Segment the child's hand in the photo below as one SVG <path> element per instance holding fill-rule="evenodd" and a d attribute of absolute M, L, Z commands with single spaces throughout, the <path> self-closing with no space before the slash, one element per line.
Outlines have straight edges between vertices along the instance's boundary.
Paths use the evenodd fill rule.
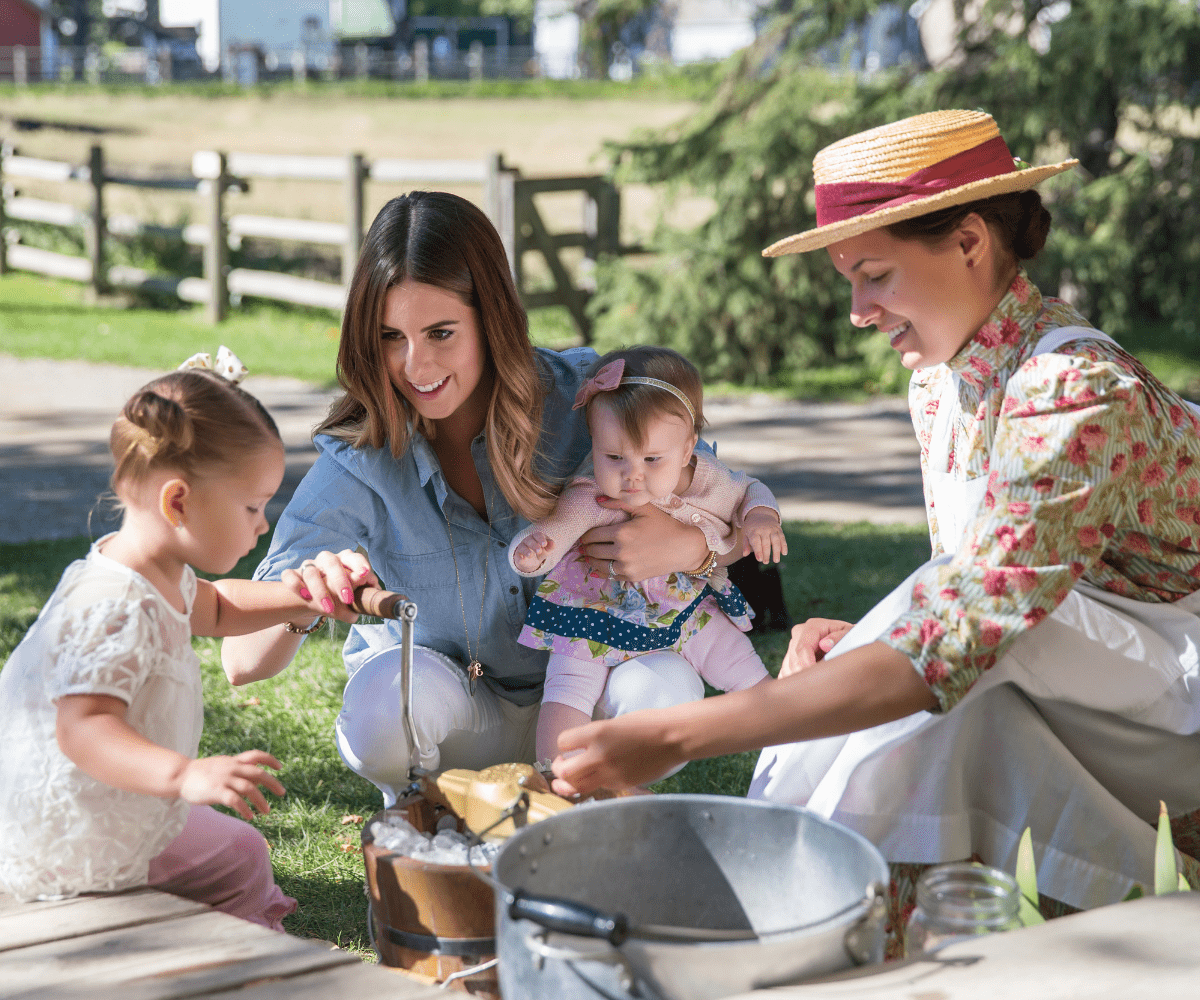
<path fill-rule="evenodd" d="M 774 511 L 764 507 L 755 507 L 744 520 L 745 555 L 752 551 L 758 560 L 764 563 L 773 562 L 778 563 L 783 555 L 788 553 L 786 540 L 779 520 Z"/>
<path fill-rule="evenodd" d="M 248 750 L 233 757 L 223 756 L 208 757 L 190 761 L 183 771 L 179 794 L 187 802 L 199 805 L 222 805 L 234 810 L 246 820 L 252 820 L 251 804 L 262 814 L 269 812 L 270 807 L 258 786 L 261 785 L 276 795 L 283 796 L 286 790 L 275 777 L 264 771 L 257 765 L 265 765 L 279 771 L 281 763 L 270 754 L 259 750 Z"/>
<path fill-rule="evenodd" d="M 514 565 L 523 573 L 533 573 L 542 565 L 547 555 L 554 548 L 554 541 L 540 531 L 534 531 L 529 535 L 514 549 L 513 558 Z"/>
<path fill-rule="evenodd" d="M 324 550 L 312 558 L 304 560 L 298 567 L 282 571 L 281 580 L 317 613 L 332 616 L 351 623 L 357 620 L 357 614 L 348 607 L 353 603 L 355 589 L 363 585 L 379 586 L 379 582 L 366 557 L 360 553 L 346 549 L 337 554 Z"/>

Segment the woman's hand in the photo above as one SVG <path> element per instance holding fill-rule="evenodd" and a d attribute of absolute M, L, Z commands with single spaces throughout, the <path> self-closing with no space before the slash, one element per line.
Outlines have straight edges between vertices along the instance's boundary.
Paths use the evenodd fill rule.
<path fill-rule="evenodd" d="M 598 788 L 619 790 L 650 783 L 686 761 L 662 724 L 665 719 L 660 711 L 643 710 L 570 729 L 560 735 L 558 741 L 560 755 L 553 763 L 554 778 L 551 789 L 565 797 L 590 793 Z"/>
<path fill-rule="evenodd" d="M 624 510 L 630 514 L 629 519 L 615 524 L 598 526 L 585 533 L 580 540 L 582 550 L 599 573 L 627 580 L 644 580 L 701 566 L 708 554 L 707 543 L 702 530 L 678 521 L 652 504 L 633 507 L 607 497 L 597 497 L 597 504 L 611 510 Z"/>
<path fill-rule="evenodd" d="M 841 638 L 853 627 L 851 623 L 835 620 L 812 618 L 799 625 L 793 627 L 790 642 L 777 677 L 784 678 L 813 666 L 825 656 Z"/>
<path fill-rule="evenodd" d="M 284 570 L 280 580 L 302 599 L 325 614 L 350 623 L 357 621 L 357 615 L 351 608 L 356 588 L 363 585 L 379 586 L 379 582 L 365 555 L 348 549 L 335 553 L 323 551 L 312 558 L 304 560 L 298 567 Z"/>
<path fill-rule="evenodd" d="M 184 768 L 180 784 L 179 797 L 190 803 L 200 805 L 223 805 L 235 811 L 246 820 L 252 820 L 252 806 L 263 815 L 271 810 L 259 786 L 263 786 L 279 797 L 286 793 L 282 784 L 259 765 L 264 765 L 279 771 L 281 763 L 271 755 L 261 750 L 249 750 L 234 756 L 213 756 L 190 761 Z"/>

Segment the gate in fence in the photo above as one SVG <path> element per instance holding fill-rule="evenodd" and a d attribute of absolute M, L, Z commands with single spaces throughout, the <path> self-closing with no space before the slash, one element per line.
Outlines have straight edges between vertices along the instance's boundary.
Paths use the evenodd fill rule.
<path fill-rule="evenodd" d="M 516 284 L 527 309 L 565 306 L 585 343 L 592 337 L 586 305 L 593 289 L 590 270 L 601 254 L 639 251 L 620 244 L 620 201 L 617 187 L 601 175 L 526 179 L 496 153 L 482 160 L 367 160 L 358 153 L 343 157 L 292 156 L 204 151 L 194 154 L 189 172 L 168 176 L 140 176 L 113 172 L 106 168 L 102 146 L 94 145 L 86 166 L 26 157 L 9 148 L 0 153 L 0 274 L 12 268 L 88 283 L 98 294 L 117 289 L 174 295 L 185 301 L 205 304 L 212 322 L 220 322 L 228 313 L 231 297 L 257 297 L 340 311 L 359 254 L 364 231 L 364 186 L 367 181 L 408 184 L 480 184 L 484 209 L 502 237 Z M 226 195 L 233 189 L 247 190 L 255 178 L 338 182 L 343 188 L 344 223 L 227 213 Z M 229 267 L 228 249 L 245 237 L 335 246 L 341 248 L 341 282 L 336 284 L 273 271 Z M 106 214 L 105 187 L 112 184 L 152 189 L 194 190 L 204 203 L 203 222 L 176 227 L 147 224 L 131 216 Z M 203 248 L 203 277 L 151 273 L 139 268 L 108 264 L 108 241 L 144 234 L 173 238 Z M 86 257 L 73 256 L 9 242 L 8 219 L 84 229 Z M 89 208 L 84 212 L 69 204 L 24 197 L 5 182 L 18 177 L 90 186 Z M 583 198 L 580 229 L 572 232 L 550 232 L 534 199 L 539 193 L 580 192 Z M 526 253 L 541 254 L 551 286 L 531 287 L 525 261 Z M 573 273 L 561 251 L 581 247 L 584 261 Z"/>

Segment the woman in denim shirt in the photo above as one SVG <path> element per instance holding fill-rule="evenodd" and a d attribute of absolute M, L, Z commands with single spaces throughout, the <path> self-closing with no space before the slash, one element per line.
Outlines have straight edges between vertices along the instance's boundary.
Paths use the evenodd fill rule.
<path fill-rule="evenodd" d="M 313 437 L 319 455 L 278 522 L 270 550 L 255 576 L 306 585 L 331 613 L 344 617 L 353 586 L 368 578 L 366 565 L 354 579 L 330 565 L 328 590 L 316 567 L 305 567 L 320 551 L 361 550 L 383 585 L 418 603 L 413 688 L 418 751 L 413 762 L 427 768 L 482 767 L 503 761 L 531 761 L 547 654 L 516 643 L 538 579 L 522 579 L 510 568 L 506 548 L 516 532 L 553 509 L 557 492 L 590 456 L 587 425 L 570 407 L 595 352 L 586 347 L 558 353 L 531 346 L 527 322 L 498 234 L 480 210 L 453 194 L 417 192 L 389 201 L 370 227 L 350 288 L 338 356 L 338 376 L 345 393 Z M 401 725 L 399 624 L 355 625 L 343 649 L 349 678 L 336 728 L 339 750 L 348 766 L 380 787 L 389 806 L 405 787 L 411 757 Z M 632 580 L 699 566 L 709 555 L 701 530 L 650 512 L 591 532 L 589 552 L 600 571 Z M 676 653 L 652 653 L 641 659 L 646 669 L 619 690 L 607 690 L 602 711 L 611 716 L 633 708 L 671 705 L 703 696 L 700 679 Z M 293 659 L 310 621 L 225 641 L 222 659 L 231 682 L 239 684 L 276 675 Z"/>

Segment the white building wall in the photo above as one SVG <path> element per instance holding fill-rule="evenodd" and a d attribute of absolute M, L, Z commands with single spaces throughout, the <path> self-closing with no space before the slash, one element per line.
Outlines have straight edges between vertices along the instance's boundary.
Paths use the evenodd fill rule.
<path fill-rule="evenodd" d="M 568 0 L 536 0 L 535 6 L 533 39 L 535 51 L 543 76 L 556 79 L 571 78 L 578 76 L 578 54 L 580 38 L 580 20 L 572 11 Z"/>
<path fill-rule="evenodd" d="M 721 60 L 754 42 L 756 35 L 753 20 L 761 3 L 757 0 L 681 0 L 671 31 L 671 59 L 677 65 L 709 60 Z"/>
<path fill-rule="evenodd" d="M 222 48 L 220 38 L 219 0 L 159 0 L 160 23 L 165 27 L 194 27 L 198 28 L 197 50 L 206 69 L 212 73 L 219 68 Z"/>

